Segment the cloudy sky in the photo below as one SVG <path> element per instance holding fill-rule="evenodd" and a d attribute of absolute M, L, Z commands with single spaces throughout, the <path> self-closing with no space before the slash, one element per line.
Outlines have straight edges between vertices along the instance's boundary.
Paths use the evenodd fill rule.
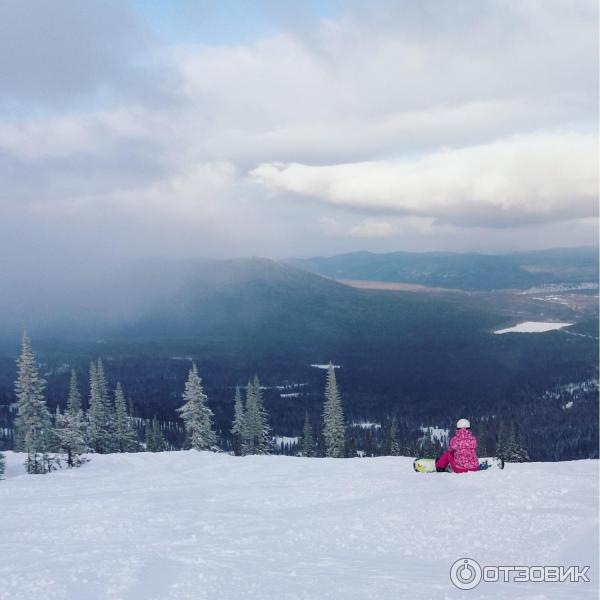
<path fill-rule="evenodd" d="M 0 268 L 84 266 L 146 256 L 302 256 L 356 250 L 441 250 L 498 252 L 597 243 L 598 14 L 596 0 L 321 1 L 93 1 L 29 2 L 2 0 L 0 12 Z"/>

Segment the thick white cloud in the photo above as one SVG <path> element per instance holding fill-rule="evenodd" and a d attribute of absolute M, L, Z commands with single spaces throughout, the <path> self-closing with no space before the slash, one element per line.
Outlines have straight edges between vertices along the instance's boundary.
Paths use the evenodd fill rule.
<path fill-rule="evenodd" d="M 596 3 L 460 1 L 445 4 L 392 1 L 340 3 L 341 12 L 328 18 L 304 18 L 300 28 L 285 27 L 257 36 L 247 35 L 210 43 L 160 43 L 152 38 L 135 9 L 112 1 L 109 9 L 85 9 L 70 0 L 49 12 L 10 0 L 0 26 L 13 29 L 0 41 L 7 77 L 0 84 L 0 105 L 12 107 L 0 116 L 0 243 L 13 252 L 16 230 L 22 253 L 27 242 L 45 258 L 50 243 L 73 255 L 90 251 L 94 229 L 124 256 L 134 253 L 242 254 L 261 253 L 284 255 L 374 247 L 379 238 L 389 244 L 376 249 L 440 247 L 459 250 L 467 246 L 465 232 L 431 224 L 436 219 L 463 225 L 509 226 L 593 215 L 590 175 L 597 151 L 588 131 L 595 131 L 597 106 Z M 579 242 L 583 230 L 589 243 L 591 227 L 576 224 L 545 241 L 519 229 L 468 233 L 474 241 L 511 248 L 513 243 L 541 246 Z M 275 200 L 263 185 L 248 185 L 247 172 L 281 196 Z M 320 222 L 325 201 L 334 227 Z M 71 231 L 87 232 L 75 240 Z M 398 216 L 425 215 L 424 220 Z"/>
<path fill-rule="evenodd" d="M 574 133 L 515 136 L 487 144 L 456 149 L 443 149 L 415 158 L 363 162 L 325 166 L 273 163 L 262 164 L 250 172 L 250 176 L 260 184 L 276 192 L 310 196 L 335 205 L 356 209 L 394 212 L 435 218 L 442 221 L 463 225 L 510 226 L 540 222 L 567 220 L 597 215 L 597 178 L 598 148 L 595 136 Z"/>

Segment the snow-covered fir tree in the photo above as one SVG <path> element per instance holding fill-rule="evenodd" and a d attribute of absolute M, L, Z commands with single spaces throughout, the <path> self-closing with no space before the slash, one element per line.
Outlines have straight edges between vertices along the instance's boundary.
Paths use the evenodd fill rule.
<path fill-rule="evenodd" d="M 81 455 L 86 451 L 85 434 L 85 425 L 76 373 L 72 369 L 68 396 L 66 410 L 62 415 L 57 415 L 55 425 L 55 434 L 59 440 L 61 449 L 67 456 L 67 466 L 74 467 L 81 465 Z"/>
<path fill-rule="evenodd" d="M 509 425 L 502 423 L 498 431 L 498 438 L 496 448 L 496 456 L 507 462 L 529 462 L 529 457 L 526 445 L 521 435 L 513 423 Z"/>
<path fill-rule="evenodd" d="M 48 440 L 47 451 L 55 453 L 61 453 L 61 443 L 60 439 L 57 434 L 57 427 L 61 420 L 62 416 L 59 405 L 57 405 L 52 419 L 52 426 Z"/>
<path fill-rule="evenodd" d="M 97 367 L 95 363 L 91 361 L 90 365 L 89 378 L 90 391 L 89 396 L 89 407 L 87 413 L 87 440 L 92 450 L 101 453 L 104 449 L 106 445 L 106 433 L 104 430 L 104 424 L 106 420 L 105 413 L 105 406 L 100 395 L 98 380 Z"/>
<path fill-rule="evenodd" d="M 268 422 L 269 417 L 265 408 L 260 383 L 258 377 L 255 375 L 253 382 L 254 392 L 254 396 L 256 400 L 256 405 L 258 409 L 259 420 L 258 421 L 258 435 L 256 436 L 257 444 L 256 448 L 259 454 L 269 454 L 272 449 L 271 427 Z"/>
<path fill-rule="evenodd" d="M 503 422 L 499 425 L 497 433 L 496 452 L 496 457 L 501 459 L 507 461 L 510 455 L 512 442 L 511 439 L 511 429 Z"/>
<path fill-rule="evenodd" d="M 392 418 L 388 429 L 386 434 L 386 438 L 385 442 L 384 449 L 386 455 L 395 456 L 400 456 L 400 446 L 398 438 L 398 430 L 396 418 Z"/>
<path fill-rule="evenodd" d="M 245 411 L 241 392 L 239 386 L 236 386 L 236 389 L 234 399 L 234 417 L 231 430 L 230 430 L 233 437 L 233 448 L 235 456 L 242 456 L 245 452 L 244 442 L 245 422 Z"/>
<path fill-rule="evenodd" d="M 255 437 L 254 433 L 256 416 L 257 412 L 253 385 L 251 381 L 248 381 L 246 388 L 246 394 L 244 410 L 242 446 L 243 454 L 255 454 Z"/>
<path fill-rule="evenodd" d="M 212 427 L 212 421 L 213 413 L 206 405 L 207 397 L 203 390 L 195 363 L 189 371 L 188 379 L 185 385 L 185 391 L 183 395 L 184 404 L 177 409 L 184 423 L 188 438 L 188 442 L 192 448 L 199 450 L 207 450 L 216 444 L 216 435 Z"/>
<path fill-rule="evenodd" d="M 346 431 L 341 399 L 337 384 L 334 367 L 330 362 L 327 372 L 327 379 L 325 391 L 325 401 L 323 415 L 323 434 L 325 445 L 325 455 L 328 457 L 340 458 L 345 456 L 345 439 Z"/>
<path fill-rule="evenodd" d="M 527 462 L 530 460 L 526 440 L 518 423 L 512 423 L 511 432 L 510 454 L 509 461 L 518 463 L 523 462 Z"/>
<path fill-rule="evenodd" d="M 86 441 L 93 451 L 98 451 L 98 439 L 100 435 L 100 424 L 103 420 L 101 417 L 102 404 L 100 404 L 99 399 L 97 380 L 97 371 L 95 363 L 91 360 L 89 370 L 89 394 L 88 409 L 86 413 Z"/>
<path fill-rule="evenodd" d="M 253 381 L 248 383 L 246 398 L 244 430 L 244 450 L 246 454 L 269 454 L 271 450 L 271 429 L 268 423 L 268 415 L 264 407 L 261 389 L 259 380 L 256 375 Z"/>
<path fill-rule="evenodd" d="M 74 369 L 72 369 L 71 374 L 68 397 L 67 402 L 67 412 L 71 414 L 75 415 L 79 414 L 82 410 L 82 403 L 77 376 L 77 375 Z"/>
<path fill-rule="evenodd" d="M 316 454 L 316 445 L 311 424 L 310 423 L 308 412 L 306 410 L 305 415 L 301 447 L 302 456 L 309 457 L 314 457 Z"/>
<path fill-rule="evenodd" d="M 24 333 L 21 354 L 17 362 L 18 372 L 15 388 L 17 400 L 17 415 L 15 419 L 15 449 L 27 453 L 26 467 L 27 473 L 45 473 L 49 470 L 48 449 L 52 429 L 50 417 L 43 394 L 44 384 L 38 373 L 37 362 L 28 336 Z"/>
<path fill-rule="evenodd" d="M 114 451 L 121 452 L 132 452 L 138 449 L 137 435 L 132 425 L 130 416 L 127 411 L 127 404 L 121 384 L 118 382 L 116 387 L 114 399 L 114 416 L 112 436 L 112 444 Z"/>
<path fill-rule="evenodd" d="M 516 430 L 515 429 L 515 433 L 513 445 L 513 451 L 512 462 L 529 462 L 530 460 L 529 454 L 526 441 L 524 437 L 520 431 Z"/>
<path fill-rule="evenodd" d="M 162 433 L 158 419 L 155 415 L 152 422 L 146 426 L 145 441 L 146 451 L 151 452 L 163 452 L 166 448 L 166 442 Z"/>
<path fill-rule="evenodd" d="M 104 411 L 105 419 L 104 428 L 106 432 L 106 443 L 105 452 L 113 452 L 118 451 L 115 436 L 116 426 L 115 407 L 110 395 L 109 390 L 108 382 L 104 371 L 103 362 L 99 357 L 97 364 L 97 375 L 99 395 L 104 406 Z"/>
<path fill-rule="evenodd" d="M 109 405 L 109 397 L 108 384 L 104 370 L 103 362 L 101 358 L 98 358 L 97 363 L 97 367 L 96 371 L 97 375 L 97 380 L 98 392 L 99 396 L 103 401 L 105 405 Z"/>
<path fill-rule="evenodd" d="M 113 410 L 108 392 L 108 387 L 101 359 L 94 365 L 93 361 L 90 365 L 90 393 L 88 415 L 87 414 L 88 426 L 87 431 L 88 443 L 93 451 L 100 453 L 104 453 L 111 452 L 114 448 L 114 419 Z"/>

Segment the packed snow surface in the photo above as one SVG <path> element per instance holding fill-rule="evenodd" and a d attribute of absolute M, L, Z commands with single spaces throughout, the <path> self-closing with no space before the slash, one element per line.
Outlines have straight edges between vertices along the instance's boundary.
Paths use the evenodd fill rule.
<path fill-rule="evenodd" d="M 573 325 L 573 323 L 559 322 L 548 322 L 526 321 L 509 328 L 494 331 L 495 334 L 516 333 L 541 333 L 549 331 L 556 330 Z"/>
<path fill-rule="evenodd" d="M 340 600 L 461 599 L 594 599 L 598 597 L 598 461 L 506 465 L 505 469 L 458 475 L 415 473 L 409 458 L 317 459 L 276 456 L 239 457 L 190 451 L 96 456 L 82 468 L 34 476 L 22 474 L 23 456 L 7 453 L 7 479 L 0 482 L 0 594 L 1 600 L 173 600 L 177 599 L 254 600 Z M 469 592 L 454 589 L 449 579 L 450 565 L 465 556 L 487 565 L 592 565 L 589 583 L 483 583 Z"/>

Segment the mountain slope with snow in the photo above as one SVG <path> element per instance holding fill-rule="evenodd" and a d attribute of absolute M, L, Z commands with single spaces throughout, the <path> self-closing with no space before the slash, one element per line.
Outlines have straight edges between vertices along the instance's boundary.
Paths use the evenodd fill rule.
<path fill-rule="evenodd" d="M 508 465 L 504 471 L 493 470 L 465 475 L 413 473 L 411 459 L 399 457 L 367 459 L 308 459 L 278 456 L 236 457 L 191 451 L 166 453 L 93 456 L 91 462 L 78 469 L 37 476 L 22 475 L 22 455 L 7 453 L 7 477 L 0 484 L 0 600 L 72 600 L 288 599 L 511 598 L 596 598 L 598 593 L 598 462 L 594 461 Z M 470 557 L 486 565 L 590 565 L 590 583 L 482 583 L 469 593 L 453 587 L 449 578 L 450 566 L 459 558 Z"/>

